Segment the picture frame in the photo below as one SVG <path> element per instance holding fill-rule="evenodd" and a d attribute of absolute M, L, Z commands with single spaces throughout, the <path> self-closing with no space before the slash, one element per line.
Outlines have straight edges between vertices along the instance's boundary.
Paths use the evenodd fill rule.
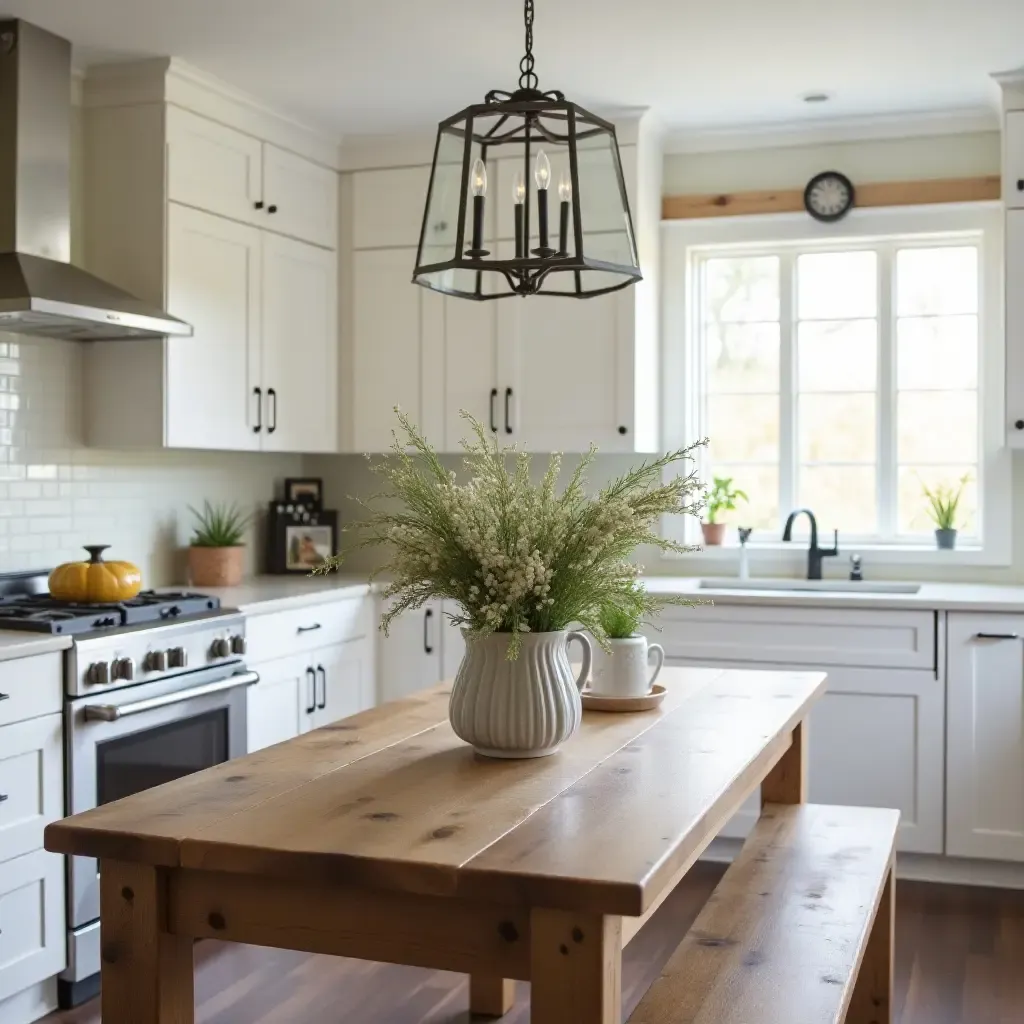
<path fill-rule="evenodd" d="M 272 574 L 308 574 L 338 551 L 337 511 L 313 508 L 300 502 L 276 501 L 270 504 L 267 535 L 267 571 Z"/>
<path fill-rule="evenodd" d="M 323 508 L 323 483 L 322 478 L 286 478 L 284 482 L 284 502 L 289 503 L 296 503 L 319 509 Z"/>

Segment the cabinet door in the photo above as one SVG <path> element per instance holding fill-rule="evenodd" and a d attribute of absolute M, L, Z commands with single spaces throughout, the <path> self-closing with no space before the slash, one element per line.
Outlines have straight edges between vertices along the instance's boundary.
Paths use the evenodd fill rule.
<path fill-rule="evenodd" d="M 381 700 L 388 701 L 402 698 L 440 682 L 442 677 L 442 610 L 440 601 L 431 601 L 419 609 L 407 611 L 394 620 L 387 637 L 382 637 L 380 653 Z"/>
<path fill-rule="evenodd" d="M 1006 114 L 1004 137 L 1004 177 L 1002 195 L 1008 208 L 1024 208 L 1024 111 L 1011 111 Z"/>
<path fill-rule="evenodd" d="M 312 713 L 312 684 L 307 671 L 308 660 L 305 656 L 285 658 L 252 666 L 260 675 L 259 683 L 247 689 L 247 751 L 252 752 L 295 737 L 308 728 L 306 720 Z"/>
<path fill-rule="evenodd" d="M 262 325 L 263 451 L 328 452 L 337 450 L 337 275 L 334 252 L 266 232 L 263 236 Z"/>
<path fill-rule="evenodd" d="M 168 306 L 195 328 L 193 336 L 165 340 L 165 443 L 170 447 L 239 450 L 258 450 L 261 437 L 256 431 L 260 415 L 255 391 L 260 379 L 259 353 L 260 327 L 261 233 L 252 227 L 172 203 L 168 211 Z"/>
<path fill-rule="evenodd" d="M 167 151 L 167 187 L 169 200 L 244 222 L 262 223 L 266 215 L 257 207 L 263 198 L 263 145 L 260 140 L 180 108 L 169 106 L 166 111 Z"/>
<path fill-rule="evenodd" d="M 437 378 L 431 372 L 442 366 L 444 305 L 443 298 L 411 283 L 415 249 L 364 250 L 353 254 L 352 343 L 354 385 L 352 391 L 353 448 L 358 452 L 388 451 L 397 422 L 393 408 L 398 405 L 436 443 L 441 443 L 443 398 L 440 388 L 426 383 Z"/>
<path fill-rule="evenodd" d="M 263 188 L 265 227 L 270 230 L 295 237 L 333 250 L 337 248 L 338 232 L 338 176 L 336 172 L 270 144 L 263 144 Z"/>
<path fill-rule="evenodd" d="M 1024 209 L 1008 209 L 1006 215 L 1006 276 L 1007 286 L 1005 292 L 1006 310 L 1005 333 L 1007 437 L 1009 446 L 1024 449 L 1024 427 L 1018 428 L 1017 423 L 1024 423 L 1024 287 L 1020 284 L 1024 279 Z"/>
<path fill-rule="evenodd" d="M 64 908 L 64 858 L 41 849 L 4 863 L 0 872 L 0 1003 L 12 995 L 55 975 L 66 967 L 66 938 Z"/>
<path fill-rule="evenodd" d="M 946 851 L 949 855 L 1024 862 L 1024 641 L 1024 616 L 950 613 L 948 617 L 948 639 L 947 826 Z"/>
<path fill-rule="evenodd" d="M 410 247 L 407 279 L 411 279 L 415 258 L 415 248 L 419 243 L 430 172 L 429 165 L 403 168 L 363 171 L 353 173 L 353 209 L 352 242 L 355 249 Z"/>
<path fill-rule="evenodd" d="M 441 629 L 441 651 L 442 655 L 441 678 L 446 681 L 453 681 L 460 665 L 465 651 L 465 640 L 461 631 L 461 627 L 453 625 L 448 618 L 448 613 L 458 611 L 458 606 L 452 602 L 442 602 Z"/>
<path fill-rule="evenodd" d="M 503 392 L 499 391 L 498 368 L 498 302 L 444 298 L 444 448 L 451 452 L 461 451 L 460 441 L 471 436 L 470 426 L 460 413 L 465 410 L 496 434 L 503 438 Z"/>
<path fill-rule="evenodd" d="M 64 801 L 63 775 L 62 716 L 58 713 L 0 728 L 0 863 L 42 847 L 44 825 L 62 816 Z"/>
<path fill-rule="evenodd" d="M 374 705 L 373 660 L 372 656 L 373 638 L 367 638 L 324 647 L 313 652 L 310 661 L 316 675 L 316 709 L 313 719 L 313 727 L 317 728 L 351 716 Z"/>
<path fill-rule="evenodd" d="M 902 813 L 896 848 L 910 853 L 942 853 L 943 793 L 944 688 L 933 672 L 924 670 L 874 669 L 820 666 L 828 675 L 828 690 L 809 715 L 808 799 L 816 803 L 897 808 Z M 752 798 L 722 832 L 723 836 L 744 838 L 759 816 L 758 799 Z M 668 663 L 750 669 L 750 663 L 693 661 L 671 657 Z M 770 666 L 774 670 L 808 671 L 809 665 Z"/>

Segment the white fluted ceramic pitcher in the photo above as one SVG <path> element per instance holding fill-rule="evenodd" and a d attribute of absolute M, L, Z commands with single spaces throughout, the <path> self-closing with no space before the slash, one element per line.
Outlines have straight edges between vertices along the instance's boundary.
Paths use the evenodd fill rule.
<path fill-rule="evenodd" d="M 589 638 L 578 631 L 562 631 L 521 634 L 522 645 L 516 661 L 506 658 L 511 634 L 497 633 L 479 637 L 466 636 L 466 651 L 458 670 L 450 701 L 450 720 L 455 733 L 483 756 L 502 758 L 529 758 L 552 754 L 579 728 L 582 718 L 581 690 L 591 671 L 592 650 Z M 583 646 L 583 662 L 579 677 L 574 677 L 568 656 L 568 644 L 575 639 Z"/>

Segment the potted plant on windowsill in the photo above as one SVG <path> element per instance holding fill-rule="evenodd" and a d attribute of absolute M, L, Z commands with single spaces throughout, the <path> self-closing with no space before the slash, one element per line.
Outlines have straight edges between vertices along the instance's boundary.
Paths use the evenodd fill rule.
<path fill-rule="evenodd" d="M 435 598 L 450 601 L 459 609 L 450 620 L 463 629 L 467 649 L 456 676 L 448 711 L 454 732 L 484 756 L 520 758 L 552 754 L 578 729 L 582 719 L 581 689 L 588 676 L 593 652 L 589 636 L 569 629 L 579 623 L 603 647 L 607 642 L 599 611 L 611 595 L 622 593 L 643 569 L 629 560 L 638 546 L 679 551 L 692 550 L 662 537 L 659 523 L 664 514 L 700 514 L 702 485 L 683 467 L 693 461 L 695 445 L 646 461 L 590 495 L 584 477 L 597 449 L 582 457 L 564 490 L 558 488 L 561 456 L 551 455 L 545 472 L 536 483 L 529 454 L 501 446 L 481 424 L 464 413 L 474 438 L 464 443 L 465 482 L 443 465 L 424 435 L 399 411 L 400 428 L 390 455 L 375 466 L 391 487 L 368 507 L 368 519 L 351 527 L 363 534 L 353 547 L 384 544 L 391 558 L 378 570 L 392 579 L 381 596 L 389 608 L 380 622 L 385 634 L 394 618 Z M 572 639 L 583 645 L 583 669 L 574 679 L 567 647 Z M 341 559 L 332 557 L 317 572 L 338 568 Z"/>
<path fill-rule="evenodd" d="M 739 501 L 748 501 L 747 494 L 742 490 L 733 487 L 733 478 L 719 477 L 715 476 L 706 500 L 706 516 L 701 525 L 704 542 L 707 546 L 721 546 L 724 540 L 726 525 L 718 520 L 722 513 L 735 510 Z"/>
<path fill-rule="evenodd" d="M 189 573 L 191 585 L 215 587 L 237 586 L 242 580 L 244 565 L 244 536 L 252 517 L 241 512 L 235 504 L 214 504 L 205 500 L 202 511 L 188 506 L 196 520 L 196 525 L 189 549 Z"/>
<path fill-rule="evenodd" d="M 964 490 L 969 480 L 969 474 L 964 474 L 955 485 L 941 484 L 931 488 L 922 483 L 922 489 L 928 504 L 928 514 L 934 523 L 937 548 L 943 550 L 955 550 L 957 535 L 957 514 Z"/>

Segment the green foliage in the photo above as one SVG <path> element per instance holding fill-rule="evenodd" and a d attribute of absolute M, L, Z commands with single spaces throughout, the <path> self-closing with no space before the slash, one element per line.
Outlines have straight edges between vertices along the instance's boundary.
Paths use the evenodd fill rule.
<path fill-rule="evenodd" d="M 922 483 L 923 493 L 928 503 L 928 514 L 935 524 L 937 529 L 947 530 L 956 528 L 958 507 L 962 498 L 964 489 L 970 478 L 970 474 L 966 474 L 959 479 L 956 485 L 940 484 L 933 489 Z"/>
<path fill-rule="evenodd" d="M 235 503 L 211 504 L 207 499 L 201 512 L 189 505 L 189 509 L 197 521 L 194 534 L 190 543 L 194 547 L 232 547 L 242 545 L 245 532 L 252 519 L 251 515 L 242 513 Z"/>
<path fill-rule="evenodd" d="M 461 611 L 451 619 L 472 636 L 504 631 L 513 634 L 508 656 L 518 655 L 521 633 L 556 631 L 579 622 L 604 643 L 599 611 L 610 595 L 622 593 L 643 569 L 628 560 L 635 549 L 645 544 L 662 550 L 691 550 L 661 537 L 657 528 L 663 514 L 700 515 L 702 486 L 688 467 L 699 444 L 646 461 L 588 497 L 585 473 L 595 457 L 596 448 L 581 458 L 564 489 L 558 490 L 562 456 L 553 454 L 539 483 L 531 482 L 531 455 L 499 444 L 480 423 L 464 412 L 474 436 L 463 444 L 467 483 L 445 469 L 427 439 L 398 409 L 401 432 L 395 434 L 390 455 L 372 466 L 388 483 L 388 490 L 365 503 L 367 518 L 351 527 L 361 535 L 352 548 L 386 545 L 391 558 L 378 572 L 393 579 L 383 593 L 393 600 L 381 621 L 385 632 L 397 615 L 437 597 L 456 602 Z M 342 559 L 333 557 L 317 572 L 337 569 Z"/>
<path fill-rule="evenodd" d="M 675 595 L 655 596 L 647 592 L 642 585 L 634 581 L 620 592 L 609 594 L 600 607 L 600 622 L 607 639 L 624 639 L 638 633 L 642 625 L 651 625 L 648 618 L 657 614 L 667 605 L 685 605 L 690 606 L 695 603 Z"/>
<path fill-rule="evenodd" d="M 707 512 L 705 521 L 709 524 L 716 524 L 719 513 L 736 510 L 738 500 L 747 501 L 749 496 L 742 490 L 733 488 L 733 477 L 720 477 L 714 476 L 713 483 L 707 497 Z"/>

